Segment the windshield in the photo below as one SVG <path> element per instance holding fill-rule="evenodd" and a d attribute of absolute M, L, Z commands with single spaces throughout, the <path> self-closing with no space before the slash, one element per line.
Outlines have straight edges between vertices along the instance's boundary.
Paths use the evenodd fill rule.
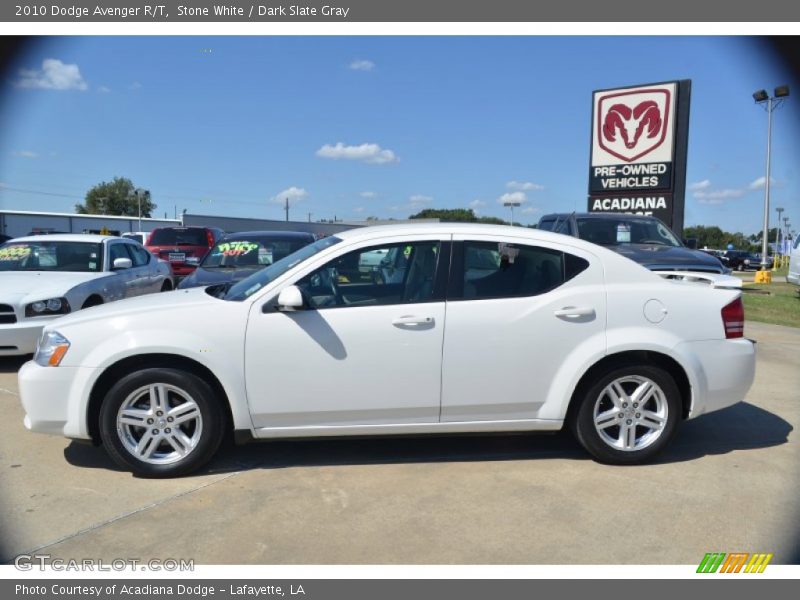
<path fill-rule="evenodd" d="M 232 286 L 224 296 L 224 300 L 241 301 L 249 297 L 267 284 L 283 274 L 293 267 L 325 249 L 338 243 L 342 240 L 334 236 L 330 236 L 308 245 L 262 269 Z"/>
<path fill-rule="evenodd" d="M 682 247 L 681 243 L 663 222 L 655 218 L 649 219 L 628 219 L 623 215 L 605 218 L 577 218 L 578 238 L 601 245 L 610 246 L 624 244 L 638 244 L 661 245 L 675 247 Z"/>
<path fill-rule="evenodd" d="M 102 251 L 101 244 L 97 243 L 50 241 L 37 241 L 28 242 L 18 242 L 8 243 L 0 246 L 0 271 L 51 271 L 74 272 L 97 272 L 102 270 Z"/>
<path fill-rule="evenodd" d="M 313 240 L 310 236 L 308 239 L 277 239 L 266 237 L 259 238 L 253 237 L 243 239 L 227 238 L 216 245 L 201 263 L 202 267 L 209 268 L 265 267 L 273 264 L 303 247 Z"/>

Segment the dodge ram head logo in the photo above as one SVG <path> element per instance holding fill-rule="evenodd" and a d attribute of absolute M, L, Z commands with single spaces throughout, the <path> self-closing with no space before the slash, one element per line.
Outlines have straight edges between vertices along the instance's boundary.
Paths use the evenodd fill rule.
<path fill-rule="evenodd" d="M 665 89 L 641 89 L 633 91 L 613 93 L 599 98 L 597 109 L 597 139 L 600 147 L 610 154 L 626 162 L 633 162 L 658 148 L 665 140 L 669 125 L 670 91 Z"/>

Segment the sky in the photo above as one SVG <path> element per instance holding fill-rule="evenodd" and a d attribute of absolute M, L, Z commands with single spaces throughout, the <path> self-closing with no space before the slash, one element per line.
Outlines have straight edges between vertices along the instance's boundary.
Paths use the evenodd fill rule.
<path fill-rule="evenodd" d="M 321 36 L 317 37 L 217 36 L 37 37 L 11 59 L 0 85 L 0 209 L 71 212 L 92 185 L 121 176 L 150 191 L 159 218 L 181 213 L 284 219 L 284 199 L 289 198 L 291 220 L 404 218 L 425 208 L 472 208 L 480 215 L 510 218 L 503 200 L 521 200 L 514 219 L 530 225 L 547 212 L 586 210 L 592 90 L 680 79 L 692 79 L 685 225 L 714 225 L 748 234 L 761 230 L 763 221 L 767 115 L 752 99 L 754 90 L 795 83 L 794 75 L 759 38 L 686 36 L 614 37 L 568 36 Z M 800 86 L 774 115 L 770 222 L 774 225 L 778 205 L 796 230 L 800 220 Z"/>

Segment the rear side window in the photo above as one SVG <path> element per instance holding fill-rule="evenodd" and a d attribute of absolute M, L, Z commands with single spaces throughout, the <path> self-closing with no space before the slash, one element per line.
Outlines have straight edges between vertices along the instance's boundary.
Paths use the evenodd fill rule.
<path fill-rule="evenodd" d="M 559 251 L 547 248 L 498 242 L 481 242 L 465 241 L 460 256 L 461 267 L 456 270 L 448 298 L 469 300 L 533 296 L 545 293 L 556 288 L 577 275 L 588 267 L 588 262 L 582 258 Z"/>
<path fill-rule="evenodd" d="M 201 228 L 196 229 L 180 228 L 163 228 L 154 230 L 149 239 L 149 245 L 154 246 L 175 245 L 208 246 L 208 236 L 206 230 Z"/>

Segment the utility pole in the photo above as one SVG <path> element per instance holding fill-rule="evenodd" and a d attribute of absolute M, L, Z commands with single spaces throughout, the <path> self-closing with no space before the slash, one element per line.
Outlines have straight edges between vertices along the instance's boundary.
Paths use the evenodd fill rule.
<path fill-rule="evenodd" d="M 308 213 L 308 220 L 309 224 L 311 222 L 311 218 L 313 213 L 309 212 Z"/>
<path fill-rule="evenodd" d="M 289 219 L 289 201 L 288 196 L 285 200 L 285 219 L 288 223 Z"/>
<path fill-rule="evenodd" d="M 785 208 L 780 207 L 776 207 L 776 211 L 778 214 L 778 220 L 776 230 L 776 237 L 775 244 L 776 242 L 775 253 L 776 257 L 780 252 L 779 240 L 781 231 L 781 215 Z"/>

